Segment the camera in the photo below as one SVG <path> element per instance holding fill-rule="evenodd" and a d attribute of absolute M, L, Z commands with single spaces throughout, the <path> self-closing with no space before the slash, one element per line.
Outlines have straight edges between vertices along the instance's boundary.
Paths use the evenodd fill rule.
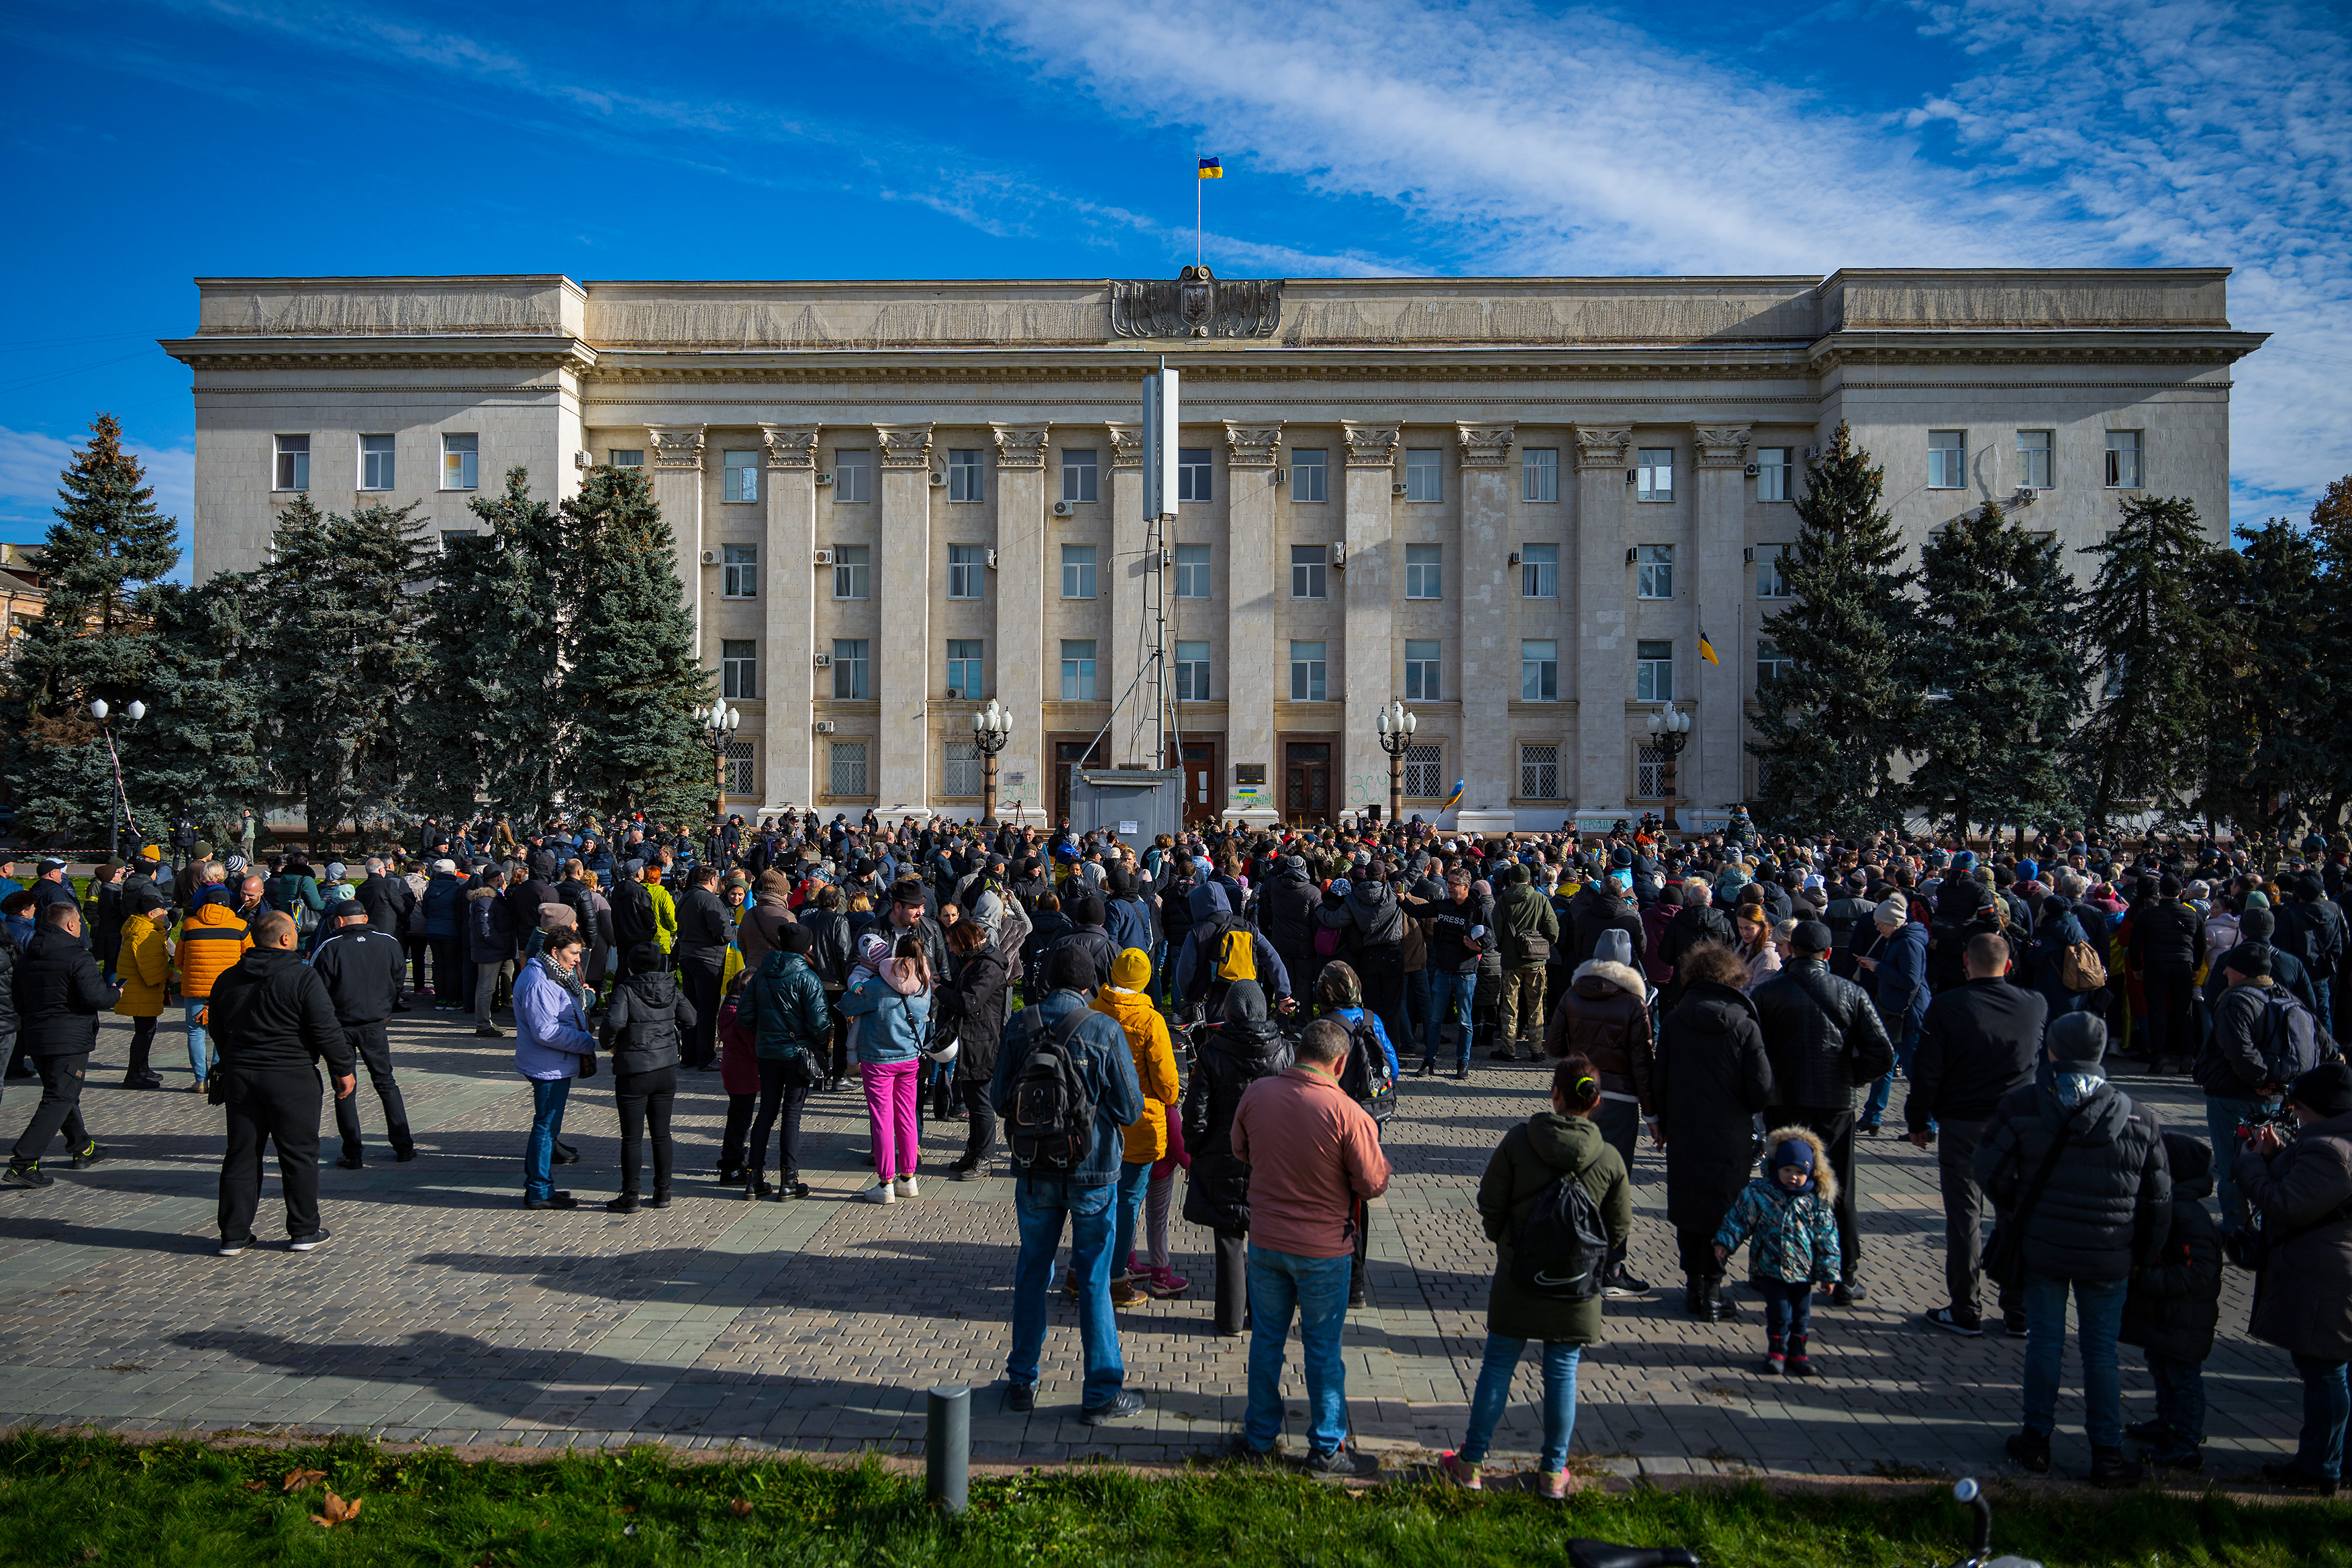
<path fill-rule="evenodd" d="M 2259 1129 L 2266 1126 L 2276 1130 L 2282 1142 L 2293 1142 L 2299 1126 L 2283 1104 L 2262 1107 L 2242 1119 L 2234 1130 L 2234 1137 L 2241 1143 L 2251 1142 Z"/>

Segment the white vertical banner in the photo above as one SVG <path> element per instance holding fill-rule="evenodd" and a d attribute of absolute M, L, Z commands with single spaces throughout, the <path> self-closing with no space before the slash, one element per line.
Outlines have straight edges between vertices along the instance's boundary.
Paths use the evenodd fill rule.
<path fill-rule="evenodd" d="M 1179 372 L 1164 366 L 1143 378 L 1144 479 L 1142 488 L 1143 513 L 1146 521 L 1173 514 L 1177 510 L 1180 410 Z"/>

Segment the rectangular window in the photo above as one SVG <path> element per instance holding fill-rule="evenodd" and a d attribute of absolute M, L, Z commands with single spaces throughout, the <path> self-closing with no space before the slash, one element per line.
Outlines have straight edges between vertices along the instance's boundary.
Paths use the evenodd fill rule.
<path fill-rule="evenodd" d="M 474 434 L 445 434 L 442 437 L 442 489 L 455 490 L 474 490 L 478 489 L 478 436 Z"/>
<path fill-rule="evenodd" d="M 1552 801 L 1559 796 L 1559 747 L 1555 743 L 1524 743 L 1519 746 L 1519 798 Z"/>
<path fill-rule="evenodd" d="M 871 449 L 837 450 L 835 456 L 834 500 L 841 503 L 863 503 L 871 500 L 872 458 Z"/>
<path fill-rule="evenodd" d="M 1559 597 L 1558 576 L 1559 546 L 1551 544 L 1528 544 L 1522 549 L 1522 596 L 1528 598 L 1555 598 Z"/>
<path fill-rule="evenodd" d="M 642 468 L 645 465 L 645 449 L 631 449 L 614 448 L 608 451 L 609 466 L 617 468 Z"/>
<path fill-rule="evenodd" d="M 1558 644 L 1556 640 L 1524 639 L 1522 643 L 1522 701 L 1552 701 L 1558 700 L 1559 689 Z"/>
<path fill-rule="evenodd" d="M 1964 483 L 1966 462 L 1966 432 L 1956 430 L 1930 430 L 1928 434 L 1928 471 L 1927 487 L 1931 489 L 1960 489 Z"/>
<path fill-rule="evenodd" d="M 1405 698 L 1413 700 L 1434 701 L 1442 700 L 1440 665 L 1442 646 L 1439 641 L 1408 639 L 1405 644 Z"/>
<path fill-rule="evenodd" d="M 1293 640 L 1290 645 L 1291 700 L 1295 701 L 1321 701 L 1326 700 L 1326 644 L 1321 641 Z"/>
<path fill-rule="evenodd" d="M 1292 453 L 1291 474 L 1293 500 L 1302 502 L 1324 502 L 1328 495 L 1328 448 L 1298 448 Z"/>
<path fill-rule="evenodd" d="M 1794 660 L 1781 657 L 1775 642 L 1759 638 L 1757 647 L 1756 675 L 1759 688 L 1766 682 L 1789 677 L 1794 673 Z"/>
<path fill-rule="evenodd" d="M 1181 701 L 1205 701 L 1211 700 L 1210 679 L 1210 643 L 1206 640 L 1178 640 L 1175 644 L 1174 658 L 1176 699 Z"/>
<path fill-rule="evenodd" d="M 2106 437 L 2105 484 L 2106 488 L 2137 489 L 2142 487 L 2142 433 L 2136 431 L 2108 431 Z"/>
<path fill-rule="evenodd" d="M 1769 543 L 1757 546 L 1755 551 L 1758 597 L 1764 599 L 1778 599 L 1792 596 L 1782 571 L 1788 545 Z"/>
<path fill-rule="evenodd" d="M 1668 502 L 1674 500 L 1674 453 L 1672 448 L 1638 448 L 1635 484 L 1638 500 L 1647 502 Z"/>
<path fill-rule="evenodd" d="M 361 459 L 361 490 L 387 491 L 394 488 L 395 465 L 394 438 L 392 435 L 364 435 L 360 437 Z"/>
<path fill-rule="evenodd" d="M 1212 499 L 1212 476 L 1213 454 L 1210 448 L 1179 448 L 1178 499 L 1180 502 L 1209 502 Z"/>
<path fill-rule="evenodd" d="M 985 567 L 985 546 L 971 544 L 949 544 L 948 598 L 971 600 L 982 598 L 982 575 Z"/>
<path fill-rule="evenodd" d="M 977 449 L 951 449 L 948 454 L 949 500 L 958 502 L 977 502 L 983 500 L 983 453 Z"/>
<path fill-rule="evenodd" d="M 723 640 L 720 645 L 721 697 L 730 700 L 754 700 L 758 699 L 757 670 L 757 646 L 754 640 Z"/>
<path fill-rule="evenodd" d="M 759 548 L 756 544 L 727 544 L 722 547 L 722 597 L 735 599 L 749 599 L 758 597 Z"/>
<path fill-rule="evenodd" d="M 1442 450 L 1437 448 L 1407 449 L 1405 469 L 1406 500 L 1415 502 L 1435 502 L 1442 500 Z"/>
<path fill-rule="evenodd" d="M 728 502 L 756 502 L 759 499 L 760 452 L 748 450 L 729 450 L 722 453 L 722 500 Z"/>
<path fill-rule="evenodd" d="M 1211 546 L 1206 544 L 1178 544 L 1174 551 L 1175 576 L 1175 597 L 1207 599 L 1212 596 L 1211 575 Z"/>
<path fill-rule="evenodd" d="M 1665 760 L 1663 748 L 1655 741 L 1644 741 L 1637 746 L 1635 798 L 1664 799 L 1665 795 Z"/>
<path fill-rule="evenodd" d="M 1759 501 L 1788 501 L 1792 497 L 1793 448 L 1785 447 L 1758 448 L 1756 499 Z"/>
<path fill-rule="evenodd" d="M 947 644 L 947 696 L 955 700 L 978 700 L 984 696 L 982 639 L 950 639 Z"/>
<path fill-rule="evenodd" d="M 1673 597 L 1674 546 L 1654 545 L 1639 545 L 1637 554 L 1637 597 L 1646 599 L 1669 599 Z"/>
<path fill-rule="evenodd" d="M 2020 467 L 2020 485 L 2038 490 L 2054 488 L 2054 432 L 2048 430 L 2020 430 L 2016 436 Z"/>
<path fill-rule="evenodd" d="M 1420 743 L 1407 746 L 1402 771 L 1402 793 L 1408 799 L 1444 799 L 1442 745 L 1435 743 Z"/>
<path fill-rule="evenodd" d="M 833 643 L 834 699 L 845 700 L 860 700 L 870 699 L 868 639 L 835 639 Z"/>
<path fill-rule="evenodd" d="M 1292 546 L 1291 551 L 1291 593 L 1294 599 L 1322 599 L 1327 597 L 1327 548 L 1322 546 Z"/>
<path fill-rule="evenodd" d="M 1097 683 L 1096 641 L 1089 639 L 1064 639 L 1061 643 L 1061 700 L 1065 701 L 1090 701 L 1096 700 Z"/>
<path fill-rule="evenodd" d="M 1557 448 L 1523 448 L 1523 501 L 1540 503 L 1557 502 L 1559 495 L 1559 452 Z"/>
<path fill-rule="evenodd" d="M 1670 702 L 1674 697 L 1674 667 L 1673 646 L 1670 641 L 1644 641 L 1637 642 L 1636 681 L 1636 700 Z"/>
<path fill-rule="evenodd" d="M 1435 544 L 1409 544 L 1406 548 L 1405 596 L 1409 599 L 1437 599 L 1442 597 L 1443 581 L 1443 546 Z"/>
<path fill-rule="evenodd" d="M 984 769 L 981 752 L 975 742 L 950 741 L 945 745 L 940 794 L 951 797 L 979 797 L 984 794 Z"/>
<path fill-rule="evenodd" d="M 274 489 L 283 491 L 307 491 L 309 485 L 309 468 L 310 439 L 308 435 L 281 435 L 275 437 L 275 468 Z"/>
<path fill-rule="evenodd" d="M 865 742 L 835 742 L 829 746 L 829 794 L 837 796 L 863 796 L 868 794 L 866 779 L 867 749 Z"/>
<path fill-rule="evenodd" d="M 756 765 L 755 742 L 744 740 L 732 740 L 727 742 L 724 757 L 725 770 L 725 793 L 733 795 L 750 796 L 758 795 Z"/>
<path fill-rule="evenodd" d="M 1065 449 L 1062 454 L 1061 471 L 1061 500 L 1075 504 L 1095 503 L 1098 497 L 1098 465 L 1097 451 L 1094 449 Z"/>
<path fill-rule="evenodd" d="M 1065 545 L 1061 549 L 1062 597 L 1068 599 L 1091 599 L 1096 596 L 1097 580 L 1097 546 Z"/>
<path fill-rule="evenodd" d="M 870 547 L 859 545 L 836 545 L 834 550 L 834 597 L 837 600 L 864 600 L 869 598 L 870 578 Z"/>

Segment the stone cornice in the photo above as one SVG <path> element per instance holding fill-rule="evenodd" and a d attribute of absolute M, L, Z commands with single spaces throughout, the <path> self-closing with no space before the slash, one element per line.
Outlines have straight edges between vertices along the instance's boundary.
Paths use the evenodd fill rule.
<path fill-rule="evenodd" d="M 1224 424 L 1229 468 L 1271 468 L 1277 459 L 1282 440 L 1282 427 L 1279 423 L 1266 424 L 1228 420 Z"/>
<path fill-rule="evenodd" d="M 1630 426 L 1595 426 L 1580 425 L 1572 428 L 1576 445 L 1575 466 L 1578 470 L 1623 467 L 1633 434 Z"/>
<path fill-rule="evenodd" d="M 1507 465 L 1516 432 L 1515 426 L 1507 425 L 1484 425 L 1457 421 L 1456 428 L 1461 465 L 1465 468 L 1496 468 Z"/>
<path fill-rule="evenodd" d="M 1393 466 L 1394 452 L 1400 437 L 1398 426 L 1343 422 L 1343 436 L 1347 449 L 1347 466 L 1352 468 L 1388 468 Z"/>
<path fill-rule="evenodd" d="M 599 351 L 581 338 L 555 335 L 458 335 L 415 338 L 345 334 L 333 336 L 214 336 L 158 340 L 160 348 L 192 369 L 217 371 L 314 370 L 321 367 L 404 369 L 475 367 L 527 367 L 586 374 L 598 363 Z"/>
<path fill-rule="evenodd" d="M 1750 428 L 1744 426 L 1701 426 L 1696 427 L 1697 467 L 1703 468 L 1736 468 L 1744 466 L 1744 453 L 1751 436 Z"/>
<path fill-rule="evenodd" d="M 820 426 L 785 426 L 762 423 L 761 426 L 767 467 L 772 469 L 808 469 L 815 467 L 815 449 L 820 437 Z"/>
<path fill-rule="evenodd" d="M 1045 451 L 1050 434 L 1047 426 L 1018 426 L 997 423 L 992 425 L 998 467 L 1004 469 L 1042 469 L 1045 465 Z"/>
<path fill-rule="evenodd" d="M 880 468 L 887 469 L 929 468 L 932 424 L 879 425 L 875 426 L 879 450 Z"/>
<path fill-rule="evenodd" d="M 653 426 L 647 427 L 654 468 L 657 469 L 701 469 L 705 447 L 705 426 L 700 425 L 687 426 Z"/>

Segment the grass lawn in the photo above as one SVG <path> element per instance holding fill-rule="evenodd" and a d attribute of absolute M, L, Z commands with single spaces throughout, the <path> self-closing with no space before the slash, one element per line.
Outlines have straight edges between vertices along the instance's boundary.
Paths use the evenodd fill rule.
<path fill-rule="evenodd" d="M 884 1568 L 934 1564 L 1375 1564 L 1560 1563 L 1569 1535 L 1686 1545 L 1725 1568 L 1943 1564 L 1965 1555 L 1969 1516 L 1942 1490 L 1891 1501 L 1827 1494 L 1773 1495 L 1756 1488 L 1583 1496 L 1560 1505 L 1528 1495 L 1466 1495 L 1436 1484 L 1399 1484 L 1356 1492 L 1259 1469 L 1202 1469 L 1163 1479 L 1084 1468 L 974 1481 L 971 1513 L 958 1522 L 931 1516 L 920 1483 L 870 1464 L 834 1469 L 799 1461 L 671 1466 L 655 1450 L 565 1457 L 542 1464 L 464 1463 L 438 1452 L 394 1455 L 355 1439 L 316 1447 L 216 1451 L 186 1442 L 132 1447 L 105 1438 L 34 1435 L 0 1440 L 0 1562 L 10 1565 L 342 1563 L 480 1565 L 783 1563 Z M 2147 1492 L 2102 1498 L 1999 1496 L 1995 1549 L 2041 1557 L 2051 1568 L 2215 1564 L 2242 1568 L 2352 1568 L 2352 1504 L 2255 1505 Z M 356 1508 L 355 1516 L 322 1529 L 317 1518 Z"/>

